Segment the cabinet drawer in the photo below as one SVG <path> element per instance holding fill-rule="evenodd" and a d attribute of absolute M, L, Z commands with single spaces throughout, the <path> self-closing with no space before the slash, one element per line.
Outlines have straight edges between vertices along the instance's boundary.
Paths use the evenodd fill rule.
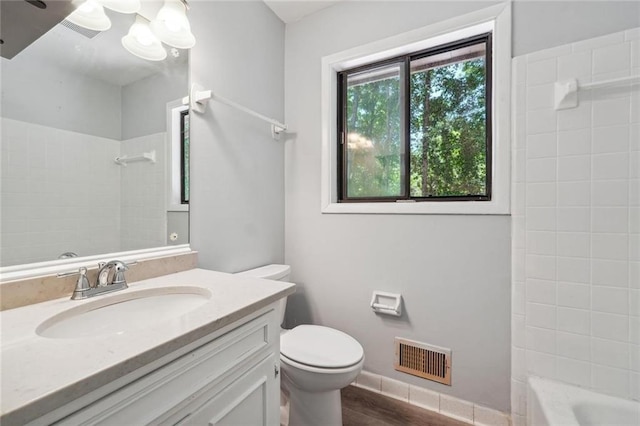
<path fill-rule="evenodd" d="M 157 423 L 157 419 L 186 405 L 216 383 L 235 372 L 245 370 L 279 348 L 275 339 L 280 337 L 274 326 L 277 322 L 274 311 L 269 312 L 196 349 L 97 401 L 86 408 L 76 412 L 56 423 L 58 425 L 118 425 L 133 424 L 140 425 Z"/>

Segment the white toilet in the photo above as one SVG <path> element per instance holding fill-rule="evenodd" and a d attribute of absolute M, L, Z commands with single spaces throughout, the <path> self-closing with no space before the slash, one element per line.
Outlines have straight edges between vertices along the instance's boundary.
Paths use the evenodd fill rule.
<path fill-rule="evenodd" d="M 281 386 L 289 398 L 288 426 L 342 426 L 342 418 L 340 390 L 353 382 L 361 370 L 364 362 L 364 352 L 362 347 L 352 336 L 332 328 L 314 325 L 300 325 L 290 330 L 281 329 L 280 340 L 280 356 L 282 376 Z M 238 273 L 244 275 L 287 282 L 290 274 L 290 265 L 268 265 L 262 267 Z M 282 299 L 279 307 L 281 324 L 284 319 L 286 299 Z"/>

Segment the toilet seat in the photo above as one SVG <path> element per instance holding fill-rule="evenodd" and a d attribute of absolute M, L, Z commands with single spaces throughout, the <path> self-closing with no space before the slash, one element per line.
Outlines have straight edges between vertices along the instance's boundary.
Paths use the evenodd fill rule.
<path fill-rule="evenodd" d="M 314 325 L 301 325 L 280 336 L 281 350 L 281 356 L 300 364 L 315 368 L 340 369 L 356 365 L 362 360 L 364 353 L 362 346 L 352 337 L 338 330 L 327 327 Z"/>

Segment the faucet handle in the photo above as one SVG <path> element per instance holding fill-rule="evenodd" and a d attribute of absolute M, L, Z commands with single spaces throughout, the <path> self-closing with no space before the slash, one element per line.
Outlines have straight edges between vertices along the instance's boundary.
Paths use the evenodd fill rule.
<path fill-rule="evenodd" d="M 83 299 L 87 297 L 86 292 L 92 288 L 87 277 L 87 267 L 80 267 L 78 271 L 74 271 L 61 273 L 57 274 L 57 278 L 61 278 L 76 275 L 78 275 L 78 277 L 74 291 L 71 297 L 72 300 Z"/>

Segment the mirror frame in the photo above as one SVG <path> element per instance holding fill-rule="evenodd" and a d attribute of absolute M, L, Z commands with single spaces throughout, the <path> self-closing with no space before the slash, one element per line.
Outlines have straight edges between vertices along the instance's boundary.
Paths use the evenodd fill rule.
<path fill-rule="evenodd" d="M 187 254 L 193 252 L 188 244 L 158 247 L 153 248 L 129 251 L 117 252 L 74 258 L 53 260 L 49 261 L 0 267 L 0 284 L 31 278 L 51 275 L 60 273 L 77 271 L 81 267 L 85 267 L 90 268 L 97 267 L 98 262 L 107 261 L 117 259 L 126 262 L 137 261 L 173 255 Z"/>

